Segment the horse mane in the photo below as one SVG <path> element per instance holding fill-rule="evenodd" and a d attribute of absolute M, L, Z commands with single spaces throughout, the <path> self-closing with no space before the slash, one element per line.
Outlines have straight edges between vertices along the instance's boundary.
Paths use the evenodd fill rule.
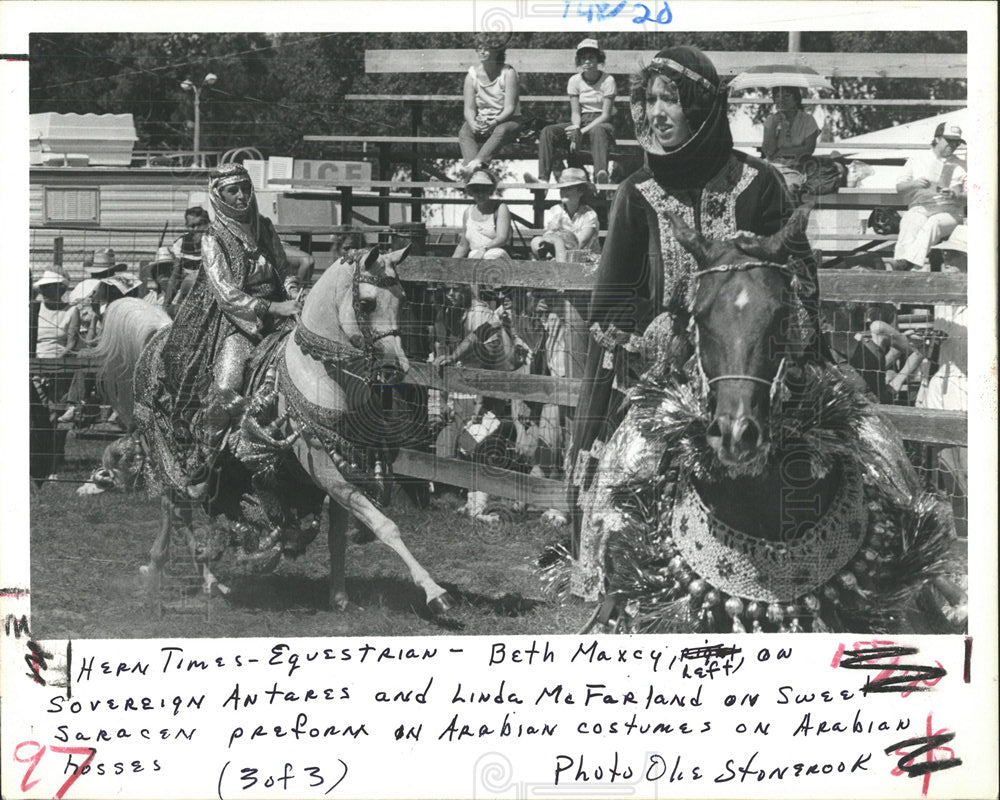
<path fill-rule="evenodd" d="M 118 413 L 123 422 L 131 429 L 134 399 L 133 392 L 133 378 L 136 364 L 142 350 L 156 332 L 171 324 L 171 318 L 163 309 L 135 298 L 122 298 L 108 305 L 101 337 L 98 344 L 86 357 L 100 361 L 97 377 L 97 383 L 102 396 Z"/>

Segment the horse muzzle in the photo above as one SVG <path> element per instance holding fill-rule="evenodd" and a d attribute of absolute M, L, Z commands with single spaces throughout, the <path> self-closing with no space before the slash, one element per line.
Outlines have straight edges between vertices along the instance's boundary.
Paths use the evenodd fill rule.
<path fill-rule="evenodd" d="M 752 416 L 744 415 L 734 417 L 725 414 L 714 417 L 706 432 L 706 440 L 721 462 L 728 466 L 747 466 L 760 459 L 766 454 L 769 448 L 769 442 L 764 426 Z"/>

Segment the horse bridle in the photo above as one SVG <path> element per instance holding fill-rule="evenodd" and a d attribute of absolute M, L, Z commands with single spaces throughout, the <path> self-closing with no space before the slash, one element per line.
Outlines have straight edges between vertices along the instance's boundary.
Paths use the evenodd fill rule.
<path fill-rule="evenodd" d="M 361 341 L 357 343 L 358 333 L 350 338 L 352 344 L 346 345 L 322 336 L 307 328 L 300 318 L 295 330 L 295 341 L 306 354 L 328 365 L 343 368 L 345 362 L 358 357 L 367 363 L 367 375 L 357 376 L 369 384 L 374 383 L 378 372 L 376 343 L 382 339 L 401 335 L 398 327 L 377 334 L 360 322 L 364 315 L 360 290 L 361 284 L 368 284 L 381 288 L 391 289 L 401 285 L 397 275 L 374 275 L 363 266 L 363 259 L 360 253 L 354 260 L 354 269 L 352 277 L 352 307 L 361 332 Z"/>
<path fill-rule="evenodd" d="M 724 381 L 740 380 L 754 382 L 768 387 L 771 399 L 773 399 L 784 381 L 787 359 L 783 356 L 773 379 L 769 380 L 752 375 L 742 374 L 725 374 L 709 379 L 703 368 L 698 330 L 692 308 L 690 315 L 689 327 L 693 328 L 696 360 L 697 366 L 703 380 L 706 393 L 713 384 Z M 704 275 L 731 272 L 742 272 L 757 268 L 769 268 L 780 272 L 791 281 L 796 275 L 788 266 L 769 262 L 745 262 L 741 263 L 721 265 L 696 271 L 692 274 L 694 285 L 692 294 L 696 296 L 698 280 Z"/>

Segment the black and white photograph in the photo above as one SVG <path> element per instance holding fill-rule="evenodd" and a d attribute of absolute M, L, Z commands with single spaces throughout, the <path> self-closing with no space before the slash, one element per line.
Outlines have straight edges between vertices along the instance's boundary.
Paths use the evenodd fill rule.
<path fill-rule="evenodd" d="M 573 635 L 611 651 L 686 634 L 728 665 L 736 653 L 798 647 L 804 633 L 842 636 L 833 667 L 866 662 L 861 648 L 947 640 L 969 677 L 973 632 L 995 624 L 996 294 L 996 48 L 975 62 L 970 3 L 933 17 L 882 12 L 865 30 L 844 3 L 821 3 L 828 13 L 735 29 L 723 14 L 686 30 L 681 3 L 475 3 L 429 3 L 413 27 L 337 15 L 338 2 L 277 22 L 272 3 L 267 26 L 217 3 L 200 29 L 194 3 L 175 3 L 178 25 L 115 24 L 113 9 L 76 27 L 35 13 L 24 49 L 4 53 L 3 87 L 17 69 L 21 117 L 4 144 L 22 153 L 23 190 L 4 190 L 5 216 L 24 246 L 5 250 L 5 268 L 29 297 L 4 301 L 3 337 L 15 360 L 4 399 L 30 388 L 29 404 L 5 411 L 4 550 L 24 565 L 3 576 L 7 629 L 29 629 L 15 602 L 30 595 L 30 641 L 355 639 L 407 642 L 526 641 L 533 647 Z M 957 765 L 927 716 L 911 720 L 941 763 L 915 771 L 899 796 L 928 796 L 929 773 Z M 594 795 L 617 769 L 584 786 L 585 755 L 556 755 L 552 789 Z M 910 691 L 927 691 L 949 671 L 927 651 Z M 285 771 L 283 793 L 252 796 L 317 796 Z M 25 659 L 35 675 L 58 660 L 35 649 Z M 79 670 L 65 653 L 66 704 Z M 377 785 L 344 784 L 347 796 L 380 794 Z M 401 2 L 365 5 L 389 19 Z M 244 745 L 234 729 L 219 751 Z"/>
<path fill-rule="evenodd" d="M 32 582 L 38 626 L 60 636 L 136 637 L 190 631 L 191 594 L 213 609 L 199 636 L 269 632 L 489 633 L 786 631 L 965 632 L 967 610 L 967 193 L 966 35 L 962 32 L 733 33 L 592 35 L 569 33 L 253 34 L 32 34 L 30 56 Z"/>

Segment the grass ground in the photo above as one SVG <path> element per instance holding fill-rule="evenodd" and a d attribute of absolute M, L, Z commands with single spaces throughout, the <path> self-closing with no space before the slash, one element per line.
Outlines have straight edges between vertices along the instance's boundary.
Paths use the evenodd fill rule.
<path fill-rule="evenodd" d="M 192 603 L 199 613 L 159 612 L 149 601 L 139 568 L 147 562 L 159 522 L 159 501 L 141 492 L 77 496 L 75 490 L 98 463 L 104 442 L 78 440 L 71 436 L 58 482 L 47 483 L 31 499 L 31 560 L 32 632 L 40 638 L 99 638 L 482 634 L 552 634 L 577 632 L 593 610 L 575 600 L 561 603 L 547 596 L 532 562 L 543 546 L 559 535 L 540 520 L 539 514 L 504 513 L 501 523 L 490 527 L 454 513 L 464 499 L 456 492 L 435 497 L 429 510 L 416 509 L 401 493 L 390 512 L 412 553 L 459 602 L 456 608 L 438 620 L 425 612 L 423 592 L 412 584 L 405 566 L 392 551 L 379 543 L 347 545 L 347 589 L 360 610 L 342 614 L 327 609 L 328 556 L 324 531 L 298 560 L 282 563 L 271 575 L 251 575 L 226 557 L 215 572 L 232 590 L 230 597 L 207 602 Z"/>

